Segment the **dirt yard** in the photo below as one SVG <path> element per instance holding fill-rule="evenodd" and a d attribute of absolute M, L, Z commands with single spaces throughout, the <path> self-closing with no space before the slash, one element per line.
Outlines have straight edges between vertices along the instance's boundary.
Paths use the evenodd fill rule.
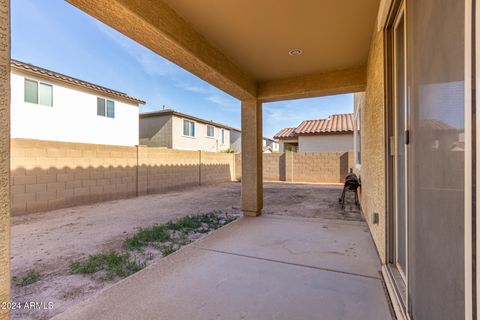
<path fill-rule="evenodd" d="M 89 255 L 121 247 L 124 239 L 139 229 L 162 223 L 188 215 L 202 214 L 217 211 L 234 214 L 240 214 L 240 183 L 227 183 L 213 186 L 204 186 L 186 190 L 122 200 L 28 215 L 13 217 L 12 222 L 11 267 L 12 275 L 22 279 L 31 269 L 40 274 L 38 282 L 23 286 L 12 284 L 12 301 L 21 303 L 30 302 L 44 302 L 46 306 L 40 310 L 12 310 L 12 319 L 47 319 L 86 298 L 94 293 L 115 283 L 118 279 L 100 281 L 84 275 L 71 274 L 69 268 L 70 261 L 84 258 Z M 265 183 L 264 214 L 268 214 L 355 220 L 362 219 L 359 212 L 353 205 L 347 205 L 345 211 L 340 208 L 338 200 L 341 190 L 340 186 L 309 184 Z"/>

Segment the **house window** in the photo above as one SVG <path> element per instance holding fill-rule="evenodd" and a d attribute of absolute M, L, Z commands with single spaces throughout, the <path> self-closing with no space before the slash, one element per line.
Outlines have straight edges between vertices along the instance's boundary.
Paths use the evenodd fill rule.
<path fill-rule="evenodd" d="M 112 118 L 116 117 L 115 116 L 115 103 L 114 101 L 102 98 L 97 98 L 97 115 L 100 116 Z"/>
<path fill-rule="evenodd" d="M 38 104 L 48 106 L 53 106 L 53 86 L 45 83 L 27 79 L 25 79 L 24 86 L 24 101 L 26 102 Z"/>
<path fill-rule="evenodd" d="M 107 117 L 112 118 L 116 117 L 115 116 L 115 106 L 114 101 L 108 100 L 107 101 Z"/>
<path fill-rule="evenodd" d="M 215 128 L 212 126 L 207 126 L 207 136 L 210 137 L 214 137 L 215 133 Z"/>
<path fill-rule="evenodd" d="M 105 99 L 101 98 L 97 98 L 97 115 L 100 116 L 105 116 Z"/>
<path fill-rule="evenodd" d="M 225 131 L 223 128 L 221 131 L 221 144 L 225 144 Z"/>
<path fill-rule="evenodd" d="M 183 132 L 184 136 L 188 136 L 193 137 L 195 136 L 195 123 L 192 121 L 187 120 L 183 120 Z"/>

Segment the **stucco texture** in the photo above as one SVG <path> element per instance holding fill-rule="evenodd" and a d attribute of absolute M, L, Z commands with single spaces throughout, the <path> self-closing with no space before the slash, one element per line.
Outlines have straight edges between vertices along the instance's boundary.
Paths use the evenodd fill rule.
<path fill-rule="evenodd" d="M 361 110 L 361 146 L 362 160 L 361 169 L 359 173 L 361 178 L 361 205 L 370 229 L 379 254 L 383 263 L 385 262 L 386 213 L 385 202 L 385 124 L 384 116 L 385 112 L 384 51 L 384 31 L 374 33 L 372 40 L 369 56 L 367 70 L 367 83 L 365 97 L 362 101 Z M 373 213 L 379 213 L 379 224 L 372 224 L 371 217 Z"/>
<path fill-rule="evenodd" d="M 0 303 L 9 301 L 10 275 L 9 276 L 10 263 L 10 203 L 9 199 L 10 159 L 10 58 L 10 0 L 0 0 Z M 4 310 L 0 307 L 0 319 L 8 319 L 9 315 L 8 310 Z"/>

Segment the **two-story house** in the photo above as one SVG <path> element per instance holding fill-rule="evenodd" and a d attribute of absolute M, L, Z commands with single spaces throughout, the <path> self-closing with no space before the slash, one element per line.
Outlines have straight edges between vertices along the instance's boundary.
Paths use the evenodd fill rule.
<path fill-rule="evenodd" d="M 55 141 L 129 146 L 138 145 L 138 138 L 139 126 L 138 121 L 139 105 L 146 102 L 129 96 L 124 93 L 110 89 L 36 66 L 15 60 L 11 60 L 11 137 Z"/>
<path fill-rule="evenodd" d="M 183 150 L 197 150 L 215 152 L 225 151 L 230 149 L 230 134 L 231 128 L 228 126 L 169 109 L 145 113 L 140 114 L 140 144 L 155 147 L 162 147 Z"/>

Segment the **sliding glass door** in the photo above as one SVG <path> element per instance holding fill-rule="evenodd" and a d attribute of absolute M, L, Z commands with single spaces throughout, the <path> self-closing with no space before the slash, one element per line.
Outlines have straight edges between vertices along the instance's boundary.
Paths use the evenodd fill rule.
<path fill-rule="evenodd" d="M 406 197 L 407 181 L 406 171 L 407 151 L 406 141 L 407 127 L 406 90 L 406 74 L 405 70 L 406 66 L 405 41 L 405 18 L 403 5 L 398 13 L 394 23 L 393 34 L 393 59 L 394 81 L 394 106 L 393 110 L 394 120 L 394 154 L 394 158 L 393 162 L 394 170 L 394 185 L 395 237 L 395 263 L 403 278 L 405 279 L 407 264 L 407 220 L 406 207 L 407 201 Z"/>

